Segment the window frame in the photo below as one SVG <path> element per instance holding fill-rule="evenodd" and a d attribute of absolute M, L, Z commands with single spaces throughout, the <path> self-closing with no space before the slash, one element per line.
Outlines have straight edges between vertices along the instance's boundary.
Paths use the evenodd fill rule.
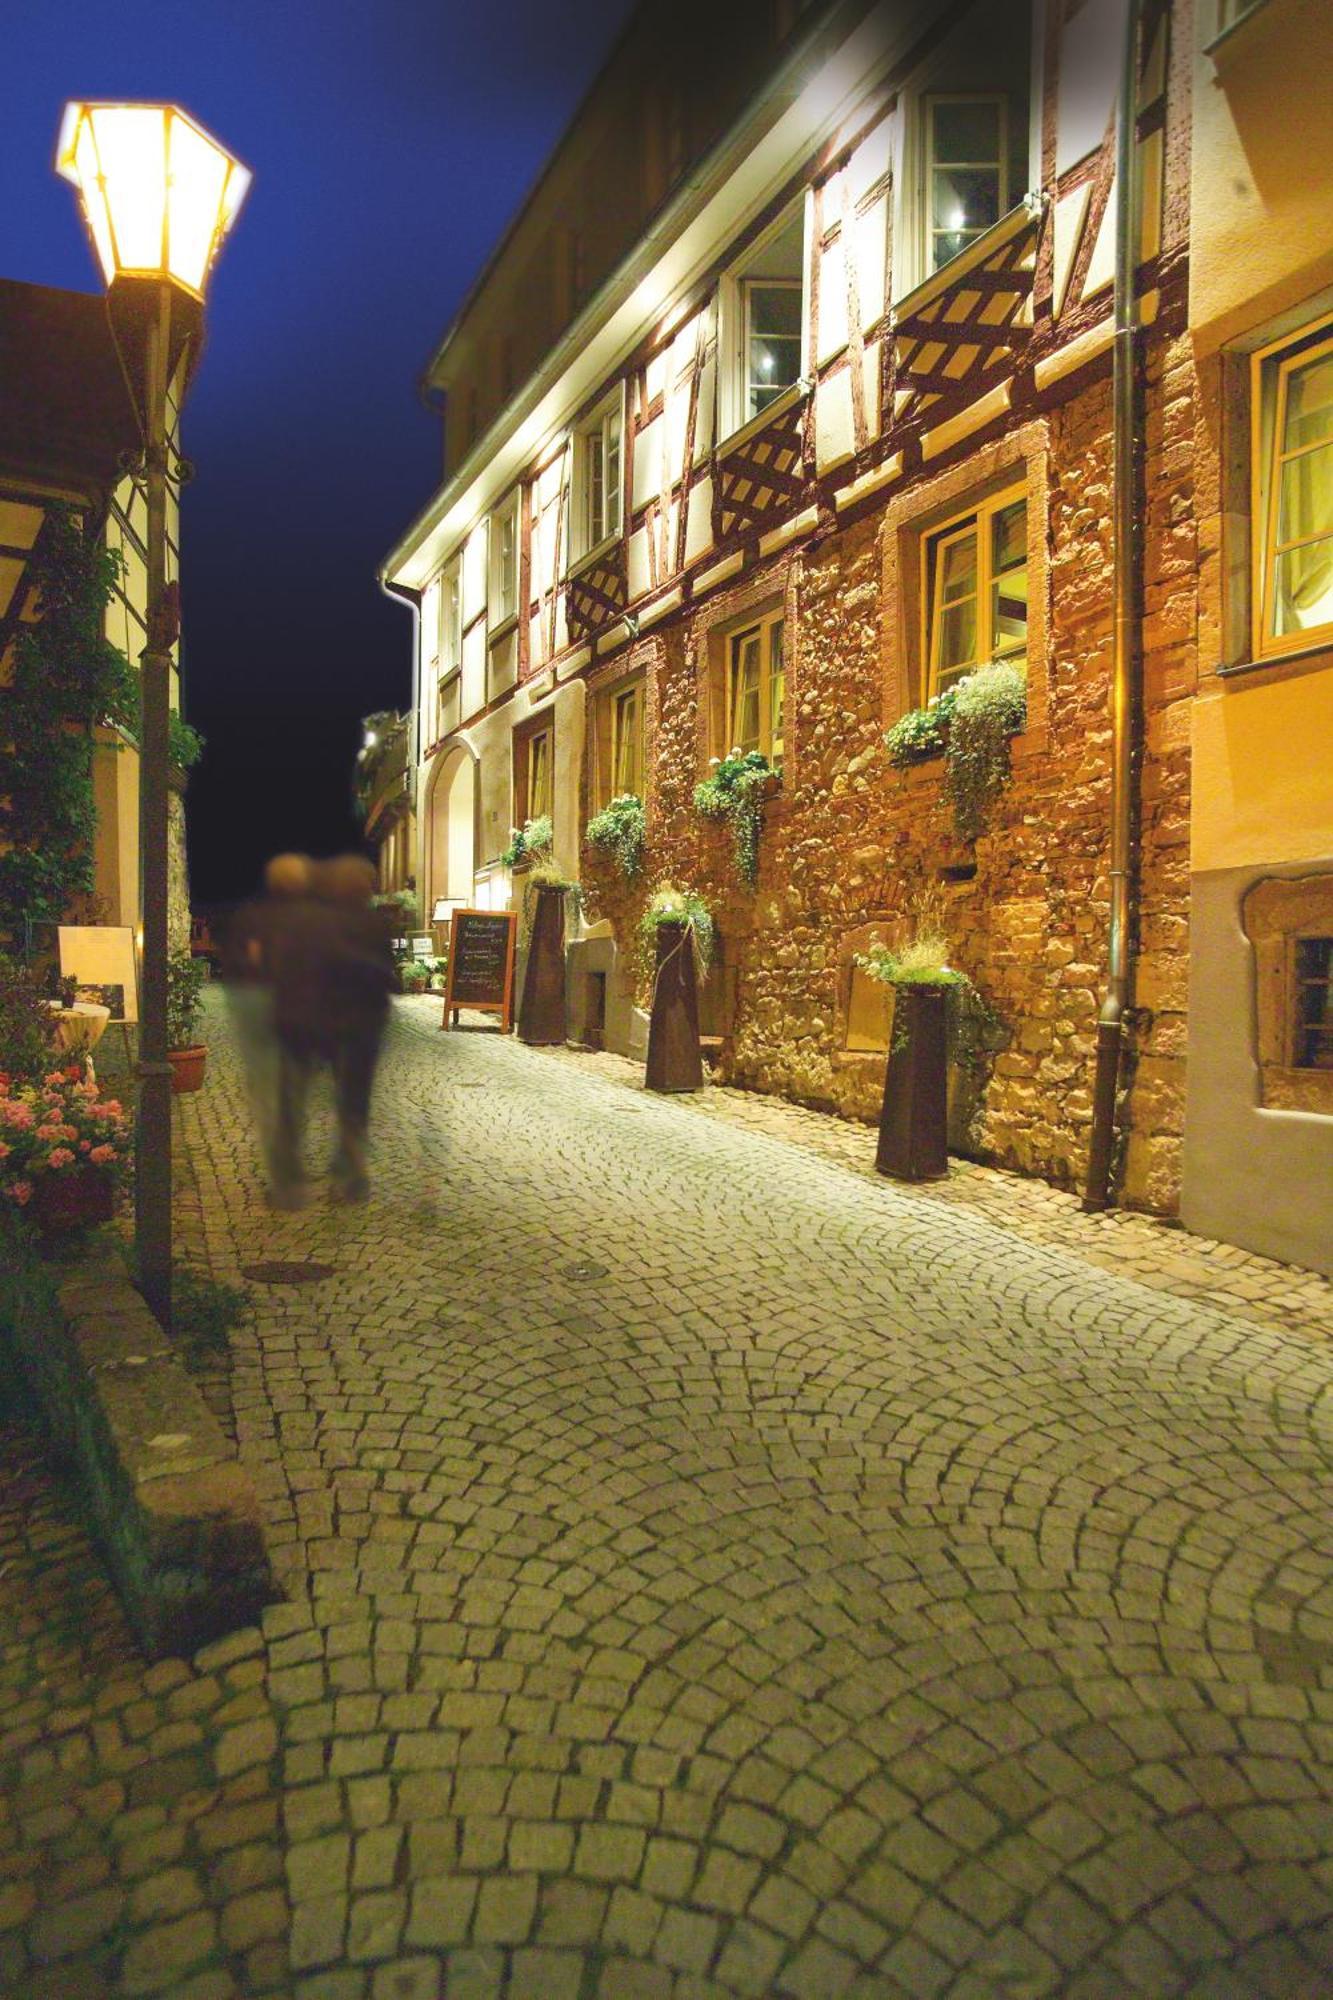
<path fill-rule="evenodd" d="M 1333 1036 L 1333 1026 L 1320 1022 L 1311 1023 L 1303 1019 L 1303 997 L 1306 987 L 1321 988 L 1327 993 L 1333 990 L 1333 955 L 1327 975 L 1311 979 L 1303 974 L 1301 968 L 1302 946 L 1333 944 L 1328 929 L 1304 929 L 1288 935 L 1289 956 L 1287 990 L 1286 1026 L 1287 1038 L 1286 1055 L 1287 1067 L 1305 1075 L 1329 1076 L 1333 1071 L 1333 1061 L 1326 1063 L 1300 1060 L 1305 1037 Z"/>
<path fill-rule="evenodd" d="M 925 91 L 922 97 L 922 156 L 920 237 L 923 248 L 923 282 L 946 268 L 955 258 L 964 254 L 1008 213 L 1010 205 L 1008 185 L 1009 173 L 1009 122 L 1011 107 L 1008 92 L 964 91 Z M 936 229 L 934 222 L 933 184 L 937 166 L 934 153 L 934 127 L 936 110 L 939 105 L 994 104 L 999 109 L 997 214 L 992 221 L 970 233 L 969 240 L 937 265 L 933 260 Z M 969 163 L 989 167 L 989 162 Z"/>
<path fill-rule="evenodd" d="M 517 817 L 520 824 L 553 813 L 554 791 L 554 720 L 547 717 L 541 725 L 527 733 L 522 739 L 523 758 L 521 811 Z M 545 781 L 545 798 L 539 803 L 535 795 L 535 774 L 540 761 Z"/>
<path fill-rule="evenodd" d="M 520 567 L 520 489 L 516 486 L 491 516 L 488 549 L 490 560 L 489 597 L 490 613 L 487 620 L 492 634 L 516 621 L 519 613 Z M 506 607 L 503 588 L 504 572 L 504 539 L 506 527 L 512 529 L 512 572 L 510 601 Z"/>
<path fill-rule="evenodd" d="M 809 393 L 811 372 L 811 279 L 813 191 L 806 187 L 718 276 L 719 320 L 717 403 L 721 451 L 752 428 L 760 429 L 780 411 Z M 800 286 L 800 352 L 797 378 L 756 414 L 749 414 L 749 287 L 753 284 Z M 764 278 L 759 272 L 749 275 L 748 270 L 791 225 L 799 213 L 801 224 L 801 266 L 798 280 Z"/>
<path fill-rule="evenodd" d="M 574 430 L 568 567 L 572 570 L 610 548 L 624 533 L 626 435 L 623 384 L 619 384 Z M 614 511 L 609 509 L 608 436 L 612 424 L 616 434 Z M 594 466 L 601 464 L 601 518 L 594 523 L 592 503 L 592 478 Z M 594 535 L 594 525 L 602 531 Z"/>
<path fill-rule="evenodd" d="M 726 631 L 724 696 L 728 748 L 746 749 L 739 732 L 738 699 L 739 648 L 744 641 L 757 635 L 759 639 L 759 671 L 757 689 L 759 741 L 747 747 L 760 750 L 774 770 L 782 771 L 788 759 L 787 740 L 790 710 L 787 692 L 786 602 L 746 618 Z M 781 631 L 782 728 L 779 736 L 773 731 L 773 631 Z"/>
<path fill-rule="evenodd" d="M 642 802 L 644 798 L 645 755 L 644 700 L 646 685 L 643 677 L 637 677 L 612 690 L 608 698 L 610 714 L 610 797 L 633 795 Z M 631 784 L 622 783 L 627 730 L 624 718 L 628 710 L 632 715 L 628 733 L 632 734 L 631 760 L 635 782 Z"/>
<path fill-rule="evenodd" d="M 1293 372 L 1323 355 L 1333 355 L 1333 316 L 1325 313 L 1299 329 L 1257 349 L 1250 357 L 1250 414 L 1251 484 L 1249 572 L 1251 601 L 1251 639 L 1255 661 L 1288 657 L 1333 646 L 1333 619 L 1294 633 L 1277 634 L 1272 628 L 1279 547 L 1276 538 L 1283 462 L 1302 453 L 1282 453 L 1282 442 L 1288 385 Z M 1305 540 L 1333 539 L 1333 528 L 1328 537 L 1310 537 Z M 1265 377 L 1272 370 L 1271 392 Z"/>
<path fill-rule="evenodd" d="M 989 525 L 1007 508 L 1021 502 L 1027 512 L 1028 498 L 1026 479 L 1015 480 L 973 500 L 969 506 L 921 529 L 919 538 L 920 666 L 923 705 L 929 705 L 939 694 L 937 643 L 941 628 L 935 618 L 936 586 L 932 570 L 945 546 L 962 538 L 970 525 L 975 530 L 977 545 L 977 658 L 960 669 L 954 681 L 997 660 L 1016 658 L 1016 653 L 996 654 L 992 632 L 989 648 L 981 643 L 992 622 L 991 602 L 993 535 L 980 532 L 983 520 Z M 1031 639 L 1030 609 L 1022 658 L 1026 661 Z M 1031 550 L 1025 549 L 1025 568 L 1030 578 Z"/>
<path fill-rule="evenodd" d="M 459 550 L 440 571 L 439 638 L 437 656 L 442 680 L 461 669 L 463 629 L 462 610 L 462 554 Z"/>

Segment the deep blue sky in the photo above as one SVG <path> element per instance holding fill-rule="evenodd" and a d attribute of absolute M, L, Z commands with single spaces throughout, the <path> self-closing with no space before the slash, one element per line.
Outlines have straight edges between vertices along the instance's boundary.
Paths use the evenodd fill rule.
<path fill-rule="evenodd" d="M 71 188 L 50 170 L 61 109 L 66 97 L 159 99 L 180 102 L 253 170 L 255 183 L 210 284 L 207 349 L 187 406 L 184 447 L 198 468 L 182 516 L 186 710 L 210 741 L 191 790 L 191 857 L 196 902 L 248 892 L 262 856 L 284 845 L 325 852 L 355 837 L 346 802 L 359 714 L 409 699 L 410 617 L 378 593 L 375 567 L 432 489 L 439 469 L 440 427 L 417 400 L 417 378 L 454 309 L 566 123 L 631 8 L 631 0 L 121 0 L 51 0 L 10 8 L 5 32 L 6 112 L 0 126 L 0 275 L 89 291 L 99 284 Z"/>

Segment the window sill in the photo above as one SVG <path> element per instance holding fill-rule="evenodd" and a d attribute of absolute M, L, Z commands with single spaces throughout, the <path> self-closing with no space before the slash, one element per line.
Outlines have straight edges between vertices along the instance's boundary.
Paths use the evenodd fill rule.
<path fill-rule="evenodd" d="M 619 533 L 613 531 L 592 548 L 571 560 L 566 573 L 566 581 L 574 581 L 586 571 L 607 557 L 622 539 Z"/>
<path fill-rule="evenodd" d="M 899 320 L 913 316 L 975 267 L 981 264 L 1041 216 L 1044 204 L 1042 195 L 1029 193 L 982 235 L 893 303 L 889 315 L 890 328 L 894 328 Z"/>
<path fill-rule="evenodd" d="M 1274 670 L 1325 666 L 1333 662 L 1333 637 L 1326 636 L 1314 644 L 1231 664 L 1221 665 L 1216 670 L 1218 678 L 1223 680 L 1240 679 Z"/>
<path fill-rule="evenodd" d="M 806 378 L 802 377 L 770 402 L 765 408 L 718 444 L 717 451 L 718 458 L 724 458 L 764 432 L 769 426 L 808 398 L 812 386 Z"/>
<path fill-rule="evenodd" d="M 488 634 L 488 647 L 493 647 L 511 635 L 517 628 L 519 621 L 517 612 L 509 615 L 498 623 Z"/>

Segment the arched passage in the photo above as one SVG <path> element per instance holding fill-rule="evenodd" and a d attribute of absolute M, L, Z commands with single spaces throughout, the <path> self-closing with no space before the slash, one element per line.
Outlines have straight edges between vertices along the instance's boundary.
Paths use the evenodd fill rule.
<path fill-rule="evenodd" d="M 428 867 L 427 906 L 429 911 L 441 897 L 469 903 L 473 896 L 475 870 L 477 789 L 475 760 L 466 749 L 456 745 L 444 753 L 432 779 L 429 796 L 426 850 Z"/>

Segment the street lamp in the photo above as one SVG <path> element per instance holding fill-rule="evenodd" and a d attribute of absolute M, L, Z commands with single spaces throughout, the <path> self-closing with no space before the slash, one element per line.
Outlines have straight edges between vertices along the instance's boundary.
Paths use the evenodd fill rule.
<path fill-rule="evenodd" d="M 143 935 L 136 1185 L 136 1244 L 144 1293 L 161 1319 L 169 1317 L 171 1281 L 171 1083 L 167 1052 L 168 867 L 168 746 L 171 652 L 178 630 L 177 598 L 166 577 L 166 506 L 168 475 L 168 391 L 173 355 L 173 321 L 198 324 L 210 268 L 244 198 L 251 176 L 203 128 L 173 106 L 73 102 L 64 111 L 55 168 L 78 187 L 85 218 L 110 294 L 142 330 L 146 509 L 146 645 L 141 656 L 139 810 L 141 905 Z"/>

